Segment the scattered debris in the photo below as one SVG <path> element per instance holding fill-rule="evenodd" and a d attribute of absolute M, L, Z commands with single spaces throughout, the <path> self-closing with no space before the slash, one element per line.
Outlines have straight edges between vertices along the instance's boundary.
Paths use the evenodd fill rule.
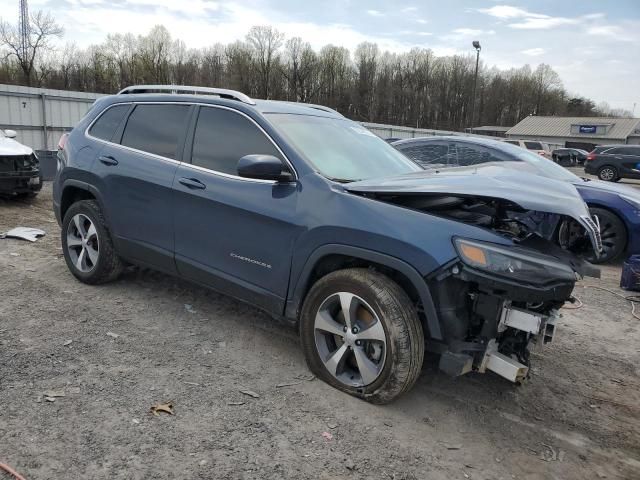
<path fill-rule="evenodd" d="M 184 383 L 188 385 L 195 386 L 200 386 L 200 384 L 198 383 L 185 381 Z"/>
<path fill-rule="evenodd" d="M 160 412 L 164 412 L 169 414 L 170 415 L 174 415 L 174 407 L 172 402 L 166 402 L 164 403 L 158 404 L 151 407 L 151 411 L 154 415 L 158 416 Z"/>
<path fill-rule="evenodd" d="M 393 424 L 389 421 L 383 421 L 383 424 L 388 427 L 393 427 Z"/>
<path fill-rule="evenodd" d="M 558 453 L 558 461 L 560 461 L 560 462 L 564 461 L 565 456 L 566 452 L 563 450 L 559 450 Z"/>
<path fill-rule="evenodd" d="M 345 458 L 345 467 L 349 470 L 354 470 L 355 468 L 355 464 L 351 459 L 347 458 L 346 460 Z"/>
<path fill-rule="evenodd" d="M 193 307 L 191 304 L 184 304 L 184 307 L 186 311 L 193 314 L 197 313 L 197 312 Z"/>
<path fill-rule="evenodd" d="M 47 402 L 51 402 L 51 403 L 55 402 L 55 398 L 54 397 L 50 397 L 46 396 L 44 397 Z"/>
<path fill-rule="evenodd" d="M 293 386 L 298 385 L 302 383 L 300 380 L 299 382 L 281 383 L 276 385 L 276 388 L 280 388 Z"/>
<path fill-rule="evenodd" d="M 337 428 L 337 424 L 333 423 L 328 423 L 327 425 L 329 429 L 333 429 Z"/>
<path fill-rule="evenodd" d="M 554 447 L 550 445 L 542 443 L 542 446 L 546 448 L 540 454 L 540 458 L 545 461 L 549 462 L 558 460 L 557 459 L 557 453 Z"/>
<path fill-rule="evenodd" d="M 64 342 L 63 345 L 64 346 L 68 346 L 74 341 L 72 340 L 68 340 Z"/>
<path fill-rule="evenodd" d="M 445 444 L 445 448 L 448 450 L 458 450 L 462 449 L 463 445 L 461 444 Z"/>
<path fill-rule="evenodd" d="M 322 437 L 326 439 L 324 440 L 331 441 L 333 439 L 333 435 L 330 433 L 325 431 L 325 432 L 322 433 Z"/>
<path fill-rule="evenodd" d="M 235 402 L 231 401 L 226 403 L 228 404 L 226 405 L 233 406 L 240 406 L 245 404 L 245 402 L 239 401 Z"/>
<path fill-rule="evenodd" d="M 20 254 L 15 252 L 11 252 L 10 254 L 9 252 L 9 255 L 15 257 L 19 257 L 20 255 Z"/>
<path fill-rule="evenodd" d="M 240 393 L 249 396 L 253 398 L 259 398 L 260 396 L 256 392 L 249 390 L 240 390 Z"/>
<path fill-rule="evenodd" d="M 38 238 L 43 236 L 47 233 L 42 230 L 28 227 L 16 227 L 0 235 L 0 239 L 7 238 L 23 239 L 31 242 L 35 242 Z"/>
<path fill-rule="evenodd" d="M 115 339 L 119 337 L 121 335 L 111 332 L 107 332 L 107 334 L 106 335 Z"/>
<path fill-rule="evenodd" d="M 61 390 L 51 390 L 43 392 L 43 396 L 53 398 L 65 397 L 65 392 Z"/>
<path fill-rule="evenodd" d="M 140 420 L 136 419 L 132 419 L 132 423 L 137 424 L 135 425 L 140 424 Z"/>
<path fill-rule="evenodd" d="M 316 379 L 315 375 L 298 375 L 294 377 L 295 379 L 305 381 L 312 381 Z"/>

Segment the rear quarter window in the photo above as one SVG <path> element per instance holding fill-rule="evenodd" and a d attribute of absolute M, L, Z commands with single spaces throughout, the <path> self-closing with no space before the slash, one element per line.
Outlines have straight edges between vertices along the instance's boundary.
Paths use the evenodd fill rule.
<path fill-rule="evenodd" d="M 519 142 L 517 141 L 506 141 L 503 143 L 507 143 L 513 145 L 519 146 Z"/>
<path fill-rule="evenodd" d="M 90 135 L 96 138 L 107 141 L 111 141 L 114 134 L 120 125 L 130 106 L 129 104 L 123 104 L 121 105 L 116 105 L 108 108 L 98 117 L 89 130 Z"/>

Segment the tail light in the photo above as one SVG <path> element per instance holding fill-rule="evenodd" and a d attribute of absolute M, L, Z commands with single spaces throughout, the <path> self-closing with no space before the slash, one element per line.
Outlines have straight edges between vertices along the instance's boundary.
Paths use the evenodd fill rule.
<path fill-rule="evenodd" d="M 588 153 L 586 157 L 585 161 L 591 161 L 595 160 L 595 154 L 593 153 Z"/>
<path fill-rule="evenodd" d="M 66 144 L 69 134 L 67 133 L 63 133 L 62 136 L 61 136 L 57 146 L 58 150 L 63 150 Z"/>

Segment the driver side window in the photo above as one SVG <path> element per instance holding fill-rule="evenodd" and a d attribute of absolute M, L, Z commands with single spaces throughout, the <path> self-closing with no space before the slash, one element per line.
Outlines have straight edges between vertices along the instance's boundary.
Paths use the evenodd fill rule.
<path fill-rule="evenodd" d="M 272 155 L 282 160 L 282 156 L 275 146 L 255 124 L 240 114 L 226 109 L 211 107 L 201 107 L 199 113 L 194 135 L 191 159 L 192 164 L 217 172 L 238 176 L 237 165 L 240 158 L 250 154 L 261 154 Z"/>

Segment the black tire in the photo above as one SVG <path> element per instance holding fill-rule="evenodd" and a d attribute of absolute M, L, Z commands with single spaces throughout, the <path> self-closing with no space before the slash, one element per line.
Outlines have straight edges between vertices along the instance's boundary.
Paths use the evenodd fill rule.
<path fill-rule="evenodd" d="M 626 249 L 627 241 L 627 230 L 622 220 L 615 214 L 609 210 L 598 208 L 590 208 L 590 212 L 594 215 L 598 217 L 604 249 L 603 254 L 597 258 L 592 254 L 586 258 L 593 263 L 605 263 L 613 261 L 622 255 Z"/>
<path fill-rule="evenodd" d="M 316 376 L 337 389 L 377 404 L 382 404 L 390 402 L 411 388 L 419 376 L 422 367 L 424 355 L 424 337 L 422 327 L 415 308 L 406 293 L 399 285 L 383 274 L 367 269 L 356 268 L 336 271 L 323 277 L 313 285 L 304 302 L 300 320 L 300 331 L 301 341 L 308 366 Z M 326 369 L 316 346 L 315 327 L 315 317 L 324 300 L 338 292 L 349 292 L 363 299 L 374 311 L 383 327 L 386 340 L 386 357 L 381 371 L 373 383 L 359 387 L 354 387 L 341 382 Z"/>
<path fill-rule="evenodd" d="M 619 176 L 617 168 L 611 165 L 604 165 L 598 169 L 598 177 L 600 180 L 607 181 L 616 182 L 619 180 Z"/>
<path fill-rule="evenodd" d="M 64 216 L 61 235 L 62 245 L 65 260 L 70 271 L 81 282 L 94 285 L 109 282 L 115 280 L 123 270 L 124 266 L 115 249 L 104 217 L 97 202 L 93 200 L 82 200 L 71 205 Z M 86 272 L 79 270 L 72 260 L 67 238 L 69 225 L 77 214 L 81 214 L 88 218 L 95 227 L 99 244 L 99 251 L 98 260 L 90 271 Z"/>

